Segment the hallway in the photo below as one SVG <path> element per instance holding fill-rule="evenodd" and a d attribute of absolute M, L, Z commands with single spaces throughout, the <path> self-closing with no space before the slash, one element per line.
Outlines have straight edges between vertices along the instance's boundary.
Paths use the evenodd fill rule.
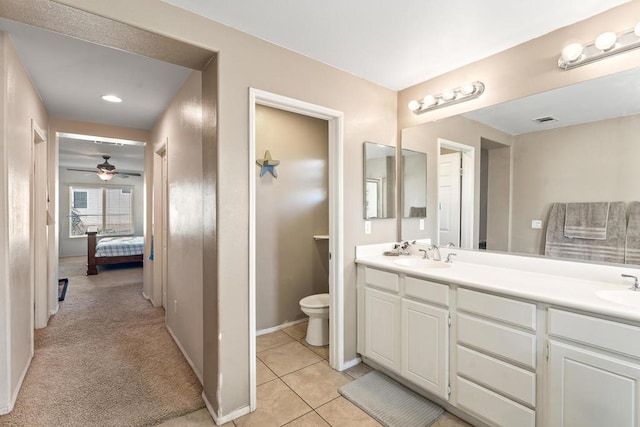
<path fill-rule="evenodd" d="M 105 268 L 96 276 L 84 276 L 85 257 L 60 259 L 60 277 L 70 277 L 65 301 L 61 302 L 59 312 L 51 318 L 47 328 L 35 331 L 35 354 L 13 412 L 0 418 L 0 426 L 152 426 L 169 419 L 183 415 L 204 407 L 201 397 L 201 385 L 165 327 L 165 317 L 163 308 L 153 308 L 142 296 L 142 267 L 117 267 Z"/>

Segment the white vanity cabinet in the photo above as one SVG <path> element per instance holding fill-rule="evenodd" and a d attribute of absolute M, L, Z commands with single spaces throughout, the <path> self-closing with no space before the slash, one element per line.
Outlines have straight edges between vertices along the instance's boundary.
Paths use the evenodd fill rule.
<path fill-rule="evenodd" d="M 536 423 L 535 409 L 536 405 L 536 306 L 533 304 L 465 289 L 457 289 L 457 303 L 456 382 L 456 405 L 491 425 L 504 426 L 534 427 Z"/>
<path fill-rule="evenodd" d="M 364 333 L 359 335 L 365 341 L 360 347 L 365 357 L 391 370 L 415 384 L 443 399 L 449 399 L 449 329 L 450 315 L 447 307 L 449 303 L 449 286 L 367 267 L 360 270 L 364 277 L 364 285 L 361 290 L 364 312 L 360 314 Z"/>
<path fill-rule="evenodd" d="M 549 309 L 549 343 L 548 426 L 561 427 L 594 427 L 599 426 L 634 427 L 640 426 L 640 359 L 640 328 L 625 324 L 556 309 Z"/>

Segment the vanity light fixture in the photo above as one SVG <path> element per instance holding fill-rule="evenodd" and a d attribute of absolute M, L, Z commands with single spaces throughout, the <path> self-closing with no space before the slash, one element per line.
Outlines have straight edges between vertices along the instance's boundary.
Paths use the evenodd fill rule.
<path fill-rule="evenodd" d="M 475 82 L 458 87 L 454 89 L 446 90 L 437 95 L 426 95 L 421 101 L 413 100 L 409 102 L 408 107 L 413 113 L 418 115 L 426 112 L 462 102 L 478 98 L 484 92 L 485 86 L 482 82 L 476 80 Z"/>
<path fill-rule="evenodd" d="M 120 103 L 122 102 L 122 98 L 112 94 L 106 94 L 101 96 L 101 98 L 105 101 L 113 103 Z"/>
<path fill-rule="evenodd" d="M 585 44 L 575 43 L 568 44 L 562 51 L 558 63 L 559 68 L 566 70 L 591 63 L 607 57 L 621 53 L 640 47 L 640 22 L 633 28 L 617 34 L 613 32 L 605 32 L 599 35 L 593 42 Z"/>

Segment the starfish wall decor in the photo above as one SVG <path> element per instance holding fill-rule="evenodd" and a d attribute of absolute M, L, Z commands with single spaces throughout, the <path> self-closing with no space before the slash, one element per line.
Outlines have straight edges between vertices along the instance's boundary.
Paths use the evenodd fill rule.
<path fill-rule="evenodd" d="M 256 162 L 261 168 L 260 177 L 266 174 L 264 173 L 270 172 L 275 178 L 279 177 L 275 168 L 281 161 L 272 159 L 271 154 L 268 149 L 265 154 L 263 159 L 257 159 Z"/>

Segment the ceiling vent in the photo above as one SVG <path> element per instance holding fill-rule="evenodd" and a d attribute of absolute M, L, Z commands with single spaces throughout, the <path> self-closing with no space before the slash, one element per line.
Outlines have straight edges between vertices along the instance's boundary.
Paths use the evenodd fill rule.
<path fill-rule="evenodd" d="M 118 142 L 105 141 L 95 140 L 94 143 L 97 144 L 101 144 L 115 146 L 124 146 L 124 143 Z"/>
<path fill-rule="evenodd" d="M 558 121 L 558 119 L 552 116 L 543 116 L 545 117 L 540 117 L 532 119 L 533 121 L 541 124 L 544 123 Z"/>

